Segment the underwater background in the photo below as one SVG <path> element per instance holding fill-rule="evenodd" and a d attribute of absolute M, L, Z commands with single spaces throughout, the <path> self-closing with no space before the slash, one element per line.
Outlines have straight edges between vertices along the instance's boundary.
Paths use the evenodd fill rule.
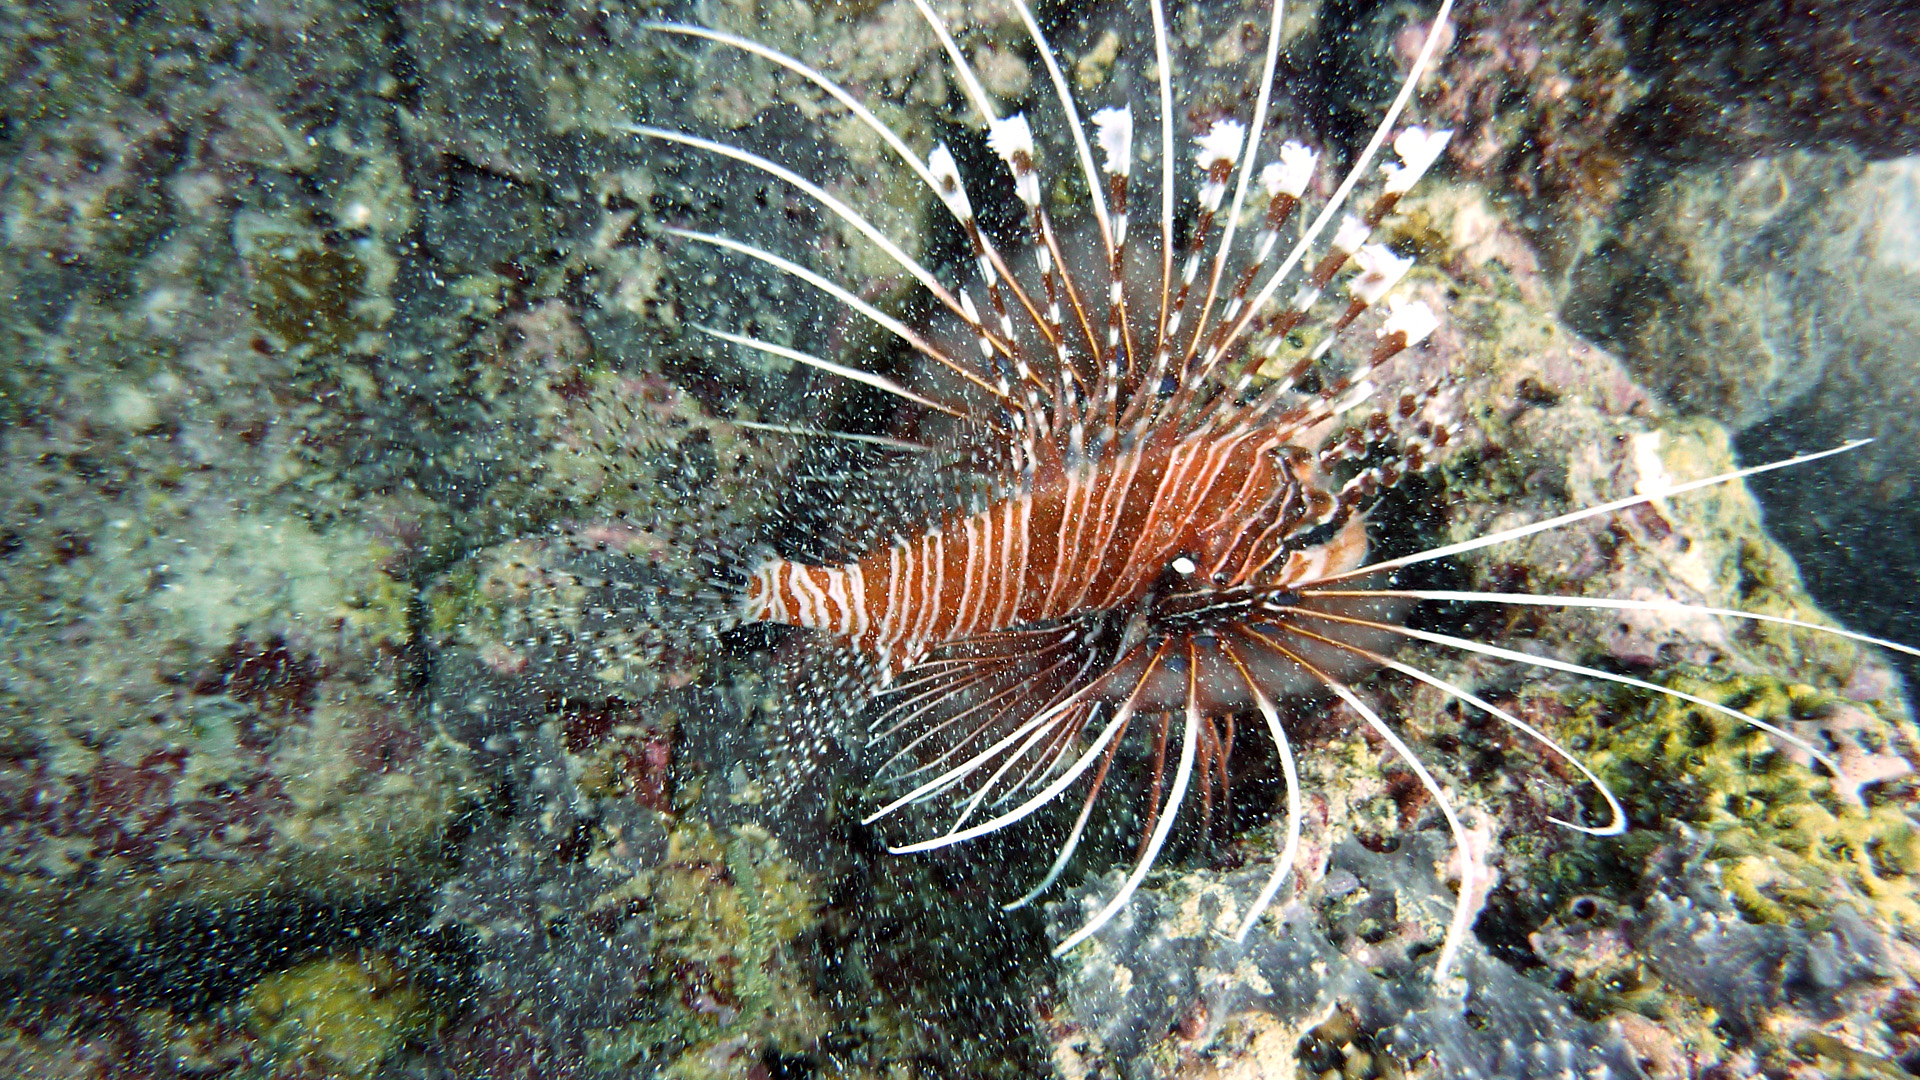
<path fill-rule="evenodd" d="M 1126 918 L 1062 960 L 1047 951 L 1131 848 L 1124 806 L 1054 907 L 1002 913 L 1052 848 L 1017 839 L 904 858 L 858 821 L 866 792 L 855 761 L 792 793 L 757 782 L 771 640 L 641 642 L 631 625 L 582 626 L 580 585 L 554 569 L 557 535 L 598 536 L 667 578 L 703 572 L 678 534 L 743 530 L 815 492 L 805 462 L 732 420 L 885 428 L 871 401 L 804 369 L 749 365 L 689 324 L 738 326 L 873 364 L 880 348 L 803 290 L 661 234 L 693 222 L 810 258 L 873 302 L 913 310 L 909 283 L 833 218 L 764 177 L 622 134 L 635 121 L 743 139 L 813 175 L 934 261 L 956 250 L 930 198 L 807 85 L 741 53 L 646 31 L 648 18 L 714 25 L 806 57 L 869 99 L 914 144 L 972 139 L 938 46 L 907 1 L 153 3 L 7 0 L 0 27 L 0 1077 L 402 1077 L 1627 1076 L 1708 1078 L 1920 1075 L 1920 780 L 1906 688 L 1920 670 L 1833 638 L 1529 612 L 1465 618 L 1468 630 L 1689 690 L 1824 741 L 1847 775 L 1818 777 L 1756 735 L 1654 696 L 1449 661 L 1568 742 L 1623 794 L 1635 830 L 1602 842 L 1554 829 L 1538 792 L 1568 783 L 1543 756 L 1412 684 L 1371 686 L 1484 816 L 1475 857 L 1493 869 L 1460 1002 L 1436 998 L 1417 965 L 1454 902 L 1420 791 L 1345 721 L 1298 714 L 1315 803 L 1310 885 L 1244 951 L 1222 947 L 1215 922 L 1264 878 L 1276 781 L 1255 767 L 1211 836 L 1191 835 Z M 1467 3 L 1409 118 L 1457 129 L 1446 160 L 1391 227 L 1447 278 L 1449 327 L 1427 361 L 1466 377 L 1476 450 L 1397 508 L 1432 533 L 1504 527 L 1612 496 L 1650 470 L 1682 480 L 1870 436 L 1859 451 L 1492 554 L 1461 572 L 1515 591 L 1657 596 L 1674 579 L 1738 605 L 1920 644 L 1920 13 L 1905 3 L 1508 2 Z M 1431 4 L 1290 3 L 1282 97 L 1289 125 L 1348 151 L 1384 105 Z M 1213 0 L 1173 10 L 1186 99 L 1245 102 L 1267 9 Z M 1150 64 L 1145 9 L 1100 0 L 1040 10 L 1084 101 Z M 939 4 L 1002 102 L 1044 101 L 1040 67 L 1009 3 Z M 579 644 L 599 632 L 633 644 L 612 658 Z"/>

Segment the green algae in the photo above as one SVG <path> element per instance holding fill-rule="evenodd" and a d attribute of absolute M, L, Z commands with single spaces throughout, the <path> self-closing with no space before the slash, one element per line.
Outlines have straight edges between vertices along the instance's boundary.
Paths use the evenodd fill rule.
<path fill-rule="evenodd" d="M 1805 1062 L 1822 1068 L 1822 1075 L 1833 1077 L 1837 1080 L 1901 1080 L 1912 1075 L 1911 1071 L 1893 1059 L 1863 1052 L 1848 1046 L 1840 1039 L 1830 1034 L 1815 1032 L 1803 1036 L 1794 1042 L 1792 1052 Z"/>
<path fill-rule="evenodd" d="M 751 825 L 724 834 L 697 820 L 685 819 L 669 835 L 666 859 L 599 897 L 595 910 L 642 909 L 648 917 L 649 995 L 656 1007 L 644 1020 L 590 1034 L 589 1061 L 604 1069 L 628 1069 L 646 1060 L 670 1062 L 664 1075 L 679 1077 L 742 1075 L 766 1054 L 796 1055 L 808 1052 L 828 1026 L 828 1017 L 813 993 L 811 975 L 795 946 L 796 939 L 814 925 L 821 901 L 819 883 L 799 869 L 767 832 Z"/>

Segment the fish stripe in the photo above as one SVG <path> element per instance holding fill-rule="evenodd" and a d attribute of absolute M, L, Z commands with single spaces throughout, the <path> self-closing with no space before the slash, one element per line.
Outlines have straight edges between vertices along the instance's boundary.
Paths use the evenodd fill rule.
<path fill-rule="evenodd" d="M 943 643 L 1072 615 L 1082 609 L 1119 607 L 1147 593 L 1177 556 L 1190 556 L 1210 574 L 1227 574 L 1237 586 L 1267 574 L 1276 582 L 1301 580 L 1341 561 L 1338 553 L 1284 559 L 1305 515 L 1307 480 L 1286 455 L 1286 440 L 1258 424 L 1224 424 L 1176 438 L 1150 435 L 1130 451 L 1068 466 L 1058 458 L 1026 488 L 970 514 L 955 514 L 911 541 L 891 543 L 860 560 L 832 568 L 776 561 L 759 568 L 749 585 L 748 616 L 808 626 L 839 636 L 897 674 Z"/>

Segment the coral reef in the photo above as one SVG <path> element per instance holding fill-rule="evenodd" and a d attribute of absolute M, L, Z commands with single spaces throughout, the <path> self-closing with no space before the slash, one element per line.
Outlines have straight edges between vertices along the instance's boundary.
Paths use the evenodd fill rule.
<path fill-rule="evenodd" d="M 263 979 L 249 991 L 242 1005 L 259 1040 L 275 1059 L 295 1061 L 322 1074 L 363 1077 L 383 1062 L 401 1042 L 419 1033 L 427 1017 L 419 991 L 406 983 L 387 957 L 364 951 L 354 956 L 322 959 Z"/>
<path fill-rule="evenodd" d="M 1231 942 L 1232 928 L 1265 877 L 1258 869 L 1227 875 L 1194 874 L 1171 880 L 1106 932 L 1066 978 L 1067 1007 L 1051 1019 L 1056 1064 L 1065 1075 L 1084 1075 L 1097 1058 L 1121 1063 L 1126 1074 L 1172 1076 L 1232 1075 L 1254 1059 L 1275 1067 L 1329 1066 L 1346 1075 L 1381 1076 L 1372 1057 L 1420 1062 L 1427 1075 L 1525 1078 L 1568 1071 L 1573 1075 L 1631 1077 L 1639 1074 L 1633 1051 L 1617 1031 L 1578 1019 L 1555 994 L 1490 957 L 1477 943 L 1462 956 L 1465 999 L 1452 1000 L 1409 975 L 1415 958 L 1436 945 L 1454 899 L 1432 871 L 1446 861 L 1441 838 L 1420 833 L 1389 853 L 1374 853 L 1349 839 L 1328 852 L 1319 884 L 1279 911 L 1243 946 Z M 1056 909 L 1064 933 L 1079 917 L 1070 903 Z M 1342 1037 L 1330 1039 L 1335 1015 L 1342 1019 Z"/>
<path fill-rule="evenodd" d="M 1653 20 L 1641 56 L 1675 58 L 1656 89 L 1640 104 L 1634 124 L 1671 159 L 1737 161 L 1802 147 L 1847 148 L 1873 158 L 1895 157 L 1920 151 L 1920 16 L 1902 5 L 1854 5 L 1819 1 L 1774 7 L 1721 2 L 1699 5 L 1678 18 Z"/>
<path fill-rule="evenodd" d="M 1460 127 L 1449 153 L 1461 175 L 1471 177 L 1527 207 L 1534 225 L 1528 232 L 1551 268 L 1562 271 L 1585 247 L 1631 179 L 1639 146 L 1622 136 L 1631 115 L 1650 89 L 1634 59 L 1634 29 L 1646 15 L 1635 4 L 1574 2 L 1543 4 L 1505 2 L 1465 7 L 1456 18 L 1454 43 L 1435 75 L 1431 117 Z M 1404 30 L 1393 40 L 1401 53 L 1418 46 L 1418 37 Z"/>
<path fill-rule="evenodd" d="M 1744 455 L 1757 458 L 1862 436 L 1877 440 L 1838 467 L 1835 480 L 1788 475 L 1755 481 L 1776 532 L 1801 561 L 1818 596 L 1872 632 L 1897 638 L 1916 629 L 1911 612 L 1889 601 L 1899 590 L 1858 588 L 1857 582 L 1913 579 L 1909 552 L 1899 544 L 1860 558 L 1873 545 L 1833 544 L 1833 536 L 1899 535 L 1913 522 L 1910 402 L 1916 391 L 1907 357 L 1915 348 L 1914 160 L 1866 162 L 1851 154 L 1823 150 L 1758 159 L 1736 166 L 1687 166 L 1625 200 L 1608 237 L 1572 271 L 1565 309 L 1575 326 L 1618 349 L 1643 383 L 1677 408 L 1722 420 L 1736 430 Z"/>
<path fill-rule="evenodd" d="M 1883 201 L 1885 192 L 1869 186 L 1858 198 L 1847 191 L 1866 166 L 1850 154 L 1800 154 L 1751 161 L 1737 168 L 1702 167 L 1686 170 L 1636 196 L 1613 235 L 1576 269 L 1567 306 L 1575 325 L 1616 345 L 1644 384 L 1678 408 L 1715 417 L 1737 430 L 1750 428 L 1806 397 L 1828 366 L 1861 349 L 1840 326 L 1859 325 L 1863 336 L 1882 332 L 1888 320 L 1871 314 L 1882 305 L 1857 294 L 1885 277 L 1859 258 L 1881 224 L 1860 221 Z"/>
<path fill-rule="evenodd" d="M 0 361 L 0 946 L 0 1073 L 27 1076 L 922 1076 L 1131 1075 L 1535 1075 L 1544 1067 L 1661 1076 L 1876 1074 L 1920 1060 L 1910 732 L 1895 677 L 1862 650 L 1798 632 L 1660 615 L 1433 609 L 1426 624 L 1680 686 L 1815 739 L 1842 763 L 1836 777 L 1701 709 L 1423 650 L 1417 659 L 1569 741 L 1622 794 L 1637 830 L 1616 842 L 1567 836 L 1544 819 L 1594 799 L 1554 757 L 1400 679 L 1366 684 L 1478 814 L 1475 856 L 1491 874 L 1459 999 L 1435 997 L 1418 976 L 1456 897 L 1419 785 L 1336 710 L 1296 704 L 1312 817 L 1299 884 L 1242 951 L 1213 932 L 1260 882 L 1280 787 L 1247 756 L 1234 807 L 1107 934 L 1059 963 L 1047 960 L 1047 927 L 1071 922 L 1138 821 L 1120 810 L 1048 914 L 999 912 L 1013 875 L 1045 867 L 1045 837 L 909 860 L 856 824 L 857 769 L 793 794 L 756 782 L 774 637 L 691 630 L 709 547 L 798 523 L 791 478 L 817 465 L 746 423 L 893 430 L 889 407 L 806 368 L 724 347 L 689 326 L 716 323 L 886 372 L 904 363 L 798 287 L 661 231 L 697 225 L 800 253 L 876 303 L 919 317 L 908 280 L 831 215 L 764 177 L 620 132 L 636 121 L 720 131 L 820 169 L 833 191 L 942 266 L 964 257 L 931 205 L 812 85 L 735 50 L 643 30 L 646 18 L 694 18 L 796 51 L 862 91 L 917 148 L 944 138 L 991 174 L 936 42 L 905 0 L 832 5 L 224 2 L 149 5 L 49 0 L 1 18 Z M 1895 232 L 1863 209 L 1898 205 L 1901 172 L 1845 155 L 1782 156 L 1783 140 L 1842 141 L 1867 158 L 1911 148 L 1897 12 L 1757 25 L 1758 9 L 1647 22 L 1638 4 L 1485 4 L 1460 11 L 1453 58 L 1429 85 L 1428 118 L 1458 121 L 1453 181 L 1407 202 L 1383 228 L 1430 267 L 1413 285 L 1450 314 L 1421 365 L 1460 376 L 1461 449 L 1381 543 L 1454 539 L 1729 465 L 1725 431 L 1658 403 L 1785 425 L 1750 428 L 1744 448 L 1831 440 L 1888 386 L 1887 343 L 1780 341 L 1781 319 L 1885 327 L 1833 302 L 1851 289 L 1875 310 L 1905 303 Z M 1691 600 L 1820 619 L 1743 490 L 1728 488 L 1479 553 L 1444 572 L 1476 587 Z M 1284 109 L 1335 142 L 1381 87 L 1328 69 L 1390 67 L 1414 12 L 1399 5 L 1290 5 Z M 1175 13 L 1189 125 L 1252 101 L 1244 72 L 1264 16 L 1211 1 Z M 1125 3 L 1089 3 L 1048 16 L 1082 90 L 1138 95 L 1152 64 Z M 1010 4 L 941 2 L 997 95 L 1029 102 L 1045 85 Z M 1783 82 L 1770 72 L 1723 113 L 1704 49 L 1800 57 L 1852 34 L 1845 78 Z M 1831 473 L 1884 504 L 1910 504 L 1897 462 L 1862 455 Z M 1850 242 L 1878 239 L 1876 278 L 1834 269 Z M 1837 501 L 1811 488 L 1788 498 L 1790 532 Z M 1891 570 L 1912 553 L 1855 538 L 1843 550 Z M 1651 266 L 1665 289 L 1649 309 L 1629 287 Z"/>
<path fill-rule="evenodd" d="M 1891 159 L 1920 149 L 1916 15 L 1901 5 L 1810 3 L 1788 5 L 1694 4 L 1682 9 L 1631 0 L 1559 0 L 1546 4 L 1500 2 L 1464 7 L 1457 13 L 1454 47 L 1433 77 L 1432 115 L 1464 129 L 1449 151 L 1458 168 L 1525 206 L 1528 230 L 1557 275 L 1615 232 L 1616 201 L 1638 187 L 1661 187 L 1675 166 L 1734 170 L 1752 160 L 1808 151 Z M 1384 4 L 1361 41 L 1378 41 L 1393 30 L 1398 8 Z M 1404 32 L 1395 42 L 1404 65 L 1418 36 Z"/>
<path fill-rule="evenodd" d="M 1880 443 L 1843 464 L 1839 497 L 1824 480 L 1786 474 L 1755 482 L 1778 534 L 1807 571 L 1816 597 L 1857 625 L 1885 637 L 1910 638 L 1918 629 L 1902 589 L 1858 588 L 1859 581 L 1915 580 L 1905 548 L 1861 561 L 1853 553 L 1876 550 L 1872 537 L 1912 532 L 1910 437 L 1912 308 L 1910 155 L 1920 146 L 1915 70 L 1919 17 L 1902 5 L 1659 5 L 1610 2 L 1474 5 L 1458 13 L 1454 49 L 1433 78 L 1431 113 L 1463 128 L 1449 151 L 1457 170 L 1488 185 L 1537 246 L 1553 292 L 1574 329 L 1620 352 L 1638 378 L 1670 405 L 1726 423 L 1742 434 L 1742 455 L 1757 460 L 1844 438 L 1875 436 Z M 1375 20 L 1396 18 L 1389 4 Z"/>
<path fill-rule="evenodd" d="M 813 993 L 796 937 L 816 918 L 813 888 L 765 832 L 746 827 L 724 836 L 696 823 L 623 829 L 604 818 L 594 830 L 612 838 L 593 850 L 555 850 L 555 841 L 513 826 L 475 834 L 461 874 L 444 892 L 436 921 L 466 930 L 480 959 L 472 975 L 484 993 L 475 1023 L 551 1034 L 553 1062 L 596 1073 L 624 1074 L 655 1061 L 670 1075 L 746 1075 L 764 1059 L 807 1054 L 828 1025 L 828 1015 Z"/>

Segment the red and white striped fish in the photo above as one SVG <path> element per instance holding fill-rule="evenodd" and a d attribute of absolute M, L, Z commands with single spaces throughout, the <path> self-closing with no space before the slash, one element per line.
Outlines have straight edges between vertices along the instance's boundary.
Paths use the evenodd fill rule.
<path fill-rule="evenodd" d="M 1031 901 L 1068 866 L 1129 730 L 1147 732 L 1154 742 L 1144 837 L 1122 887 L 1057 949 L 1070 950 L 1115 917 L 1148 875 L 1193 789 L 1208 809 L 1227 783 L 1237 721 L 1258 716 L 1278 756 L 1287 789 L 1285 843 L 1264 888 L 1238 921 L 1244 939 L 1286 882 L 1301 845 L 1301 786 L 1277 702 L 1308 693 L 1342 701 L 1406 761 L 1461 844 L 1466 833 L 1446 789 L 1350 682 L 1388 668 L 1510 725 L 1564 760 L 1598 788 L 1612 814 L 1604 824 L 1559 823 L 1598 836 L 1624 829 L 1622 806 L 1596 775 L 1544 733 L 1466 688 L 1394 659 L 1395 643 L 1416 640 L 1666 693 L 1759 727 L 1825 761 L 1799 737 L 1714 702 L 1628 677 L 1404 626 L 1398 616 L 1418 600 L 1661 608 L 1808 626 L 1795 620 L 1658 601 L 1612 601 L 1394 588 L 1393 572 L 1824 454 L 1730 473 L 1403 557 L 1370 560 L 1365 514 L 1382 493 L 1443 457 L 1450 438 L 1449 389 L 1395 370 L 1439 326 L 1439 315 L 1406 285 L 1414 261 L 1378 239 L 1375 231 L 1442 154 L 1450 134 L 1400 122 L 1446 33 L 1452 0 L 1442 0 L 1396 96 L 1342 172 L 1324 177 L 1318 151 L 1268 131 L 1284 11 L 1276 0 L 1251 115 L 1214 120 L 1181 151 L 1165 5 L 1150 0 L 1157 78 L 1153 232 L 1134 239 L 1135 102 L 1108 102 L 1083 123 L 1082 108 L 1025 0 L 1013 0 L 1047 74 L 1086 194 L 1081 230 L 1058 229 L 1044 193 L 1055 188 L 1024 114 L 1004 115 L 936 11 L 915 0 L 1012 182 L 1027 227 L 1019 238 L 991 237 L 975 218 L 968 179 L 945 144 L 923 159 L 855 95 L 803 61 L 736 34 L 666 22 L 649 28 L 745 51 L 812 83 L 869 130 L 944 204 L 972 247 L 975 281 L 948 284 L 816 180 L 739 145 L 637 124 L 632 134 L 720 155 L 789 183 L 874 243 L 947 311 L 942 327 L 913 327 L 796 260 L 727 236 L 674 227 L 670 235 L 722 249 L 796 279 L 907 344 L 922 360 L 923 376 L 903 382 L 743 334 L 703 327 L 714 338 L 863 383 L 934 419 L 949 446 L 870 440 L 982 462 L 987 494 L 832 565 L 771 558 L 748 568 L 733 619 L 796 626 L 858 674 L 886 771 L 903 790 L 868 819 L 883 819 L 910 805 L 949 807 L 953 820 L 941 835 L 894 849 L 925 852 L 1017 824 L 1078 789 L 1079 813 Z M 1473 913 L 1461 903 L 1435 962 L 1434 978 L 1446 977 Z M 1194 200 L 1181 242 L 1175 235 L 1183 191 Z M 800 711 L 838 707 L 809 698 Z"/>

